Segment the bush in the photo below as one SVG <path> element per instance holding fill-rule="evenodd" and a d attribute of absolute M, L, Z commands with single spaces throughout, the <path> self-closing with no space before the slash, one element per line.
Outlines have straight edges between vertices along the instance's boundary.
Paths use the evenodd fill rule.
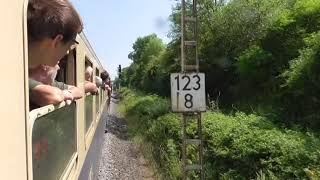
<path fill-rule="evenodd" d="M 300 56 L 297 58 L 291 61 L 290 68 L 282 74 L 285 80 L 283 87 L 286 91 L 284 95 L 285 102 L 287 107 L 285 114 L 293 114 L 292 119 L 298 122 L 304 126 L 309 128 L 316 129 L 320 128 L 320 115 L 318 109 L 320 102 L 319 96 L 320 90 L 319 82 L 320 80 L 319 67 L 320 69 L 320 32 L 312 34 L 305 39 L 306 47 L 300 51 Z"/>
<path fill-rule="evenodd" d="M 317 149 L 320 145 L 320 141 L 318 137 L 310 133 L 304 133 L 297 130 L 284 129 L 276 126 L 268 119 L 264 117 L 251 114 L 249 115 L 239 112 L 232 115 L 225 115 L 219 112 L 208 112 L 204 114 L 203 123 L 204 154 L 205 172 L 206 179 L 249 179 L 256 178 L 303 179 L 320 176 L 320 150 Z M 129 128 L 135 128 L 133 136 L 138 134 L 144 138 L 145 142 L 150 143 L 153 147 L 153 158 L 163 175 L 164 179 L 180 179 L 181 135 L 180 117 L 172 113 L 168 113 L 169 107 L 168 101 L 153 95 L 137 95 L 132 91 L 125 90 L 126 94 L 121 104 L 122 109 L 126 109 L 125 113 L 130 124 Z M 189 162 L 196 161 L 197 152 L 192 147 L 188 149 Z M 193 123 L 188 127 L 187 132 L 191 137 L 196 135 L 196 124 Z"/>
<path fill-rule="evenodd" d="M 249 95 L 258 94 L 264 94 L 260 91 L 266 90 L 270 91 L 275 85 L 275 67 L 274 60 L 272 54 L 267 52 L 258 46 L 254 45 L 243 52 L 238 58 L 235 64 L 237 72 L 240 75 L 239 84 L 244 91 Z"/>
<path fill-rule="evenodd" d="M 272 124 L 270 121 L 262 117 L 254 115 L 246 115 L 243 113 L 237 113 L 233 116 L 228 116 L 217 113 L 207 113 L 204 118 L 204 137 L 207 141 L 206 146 L 207 150 L 205 162 L 209 163 L 208 167 L 212 167 L 214 172 L 211 178 L 216 178 L 223 174 L 228 174 L 232 169 L 232 173 L 244 179 L 250 178 L 254 178 L 259 171 L 272 174 L 281 179 L 295 179 L 308 178 L 304 170 L 306 168 L 319 175 L 320 171 L 320 165 L 319 161 L 320 157 L 320 151 L 316 149 L 320 144 L 319 139 L 310 134 L 305 134 L 297 131 L 286 129 L 281 129 Z"/>

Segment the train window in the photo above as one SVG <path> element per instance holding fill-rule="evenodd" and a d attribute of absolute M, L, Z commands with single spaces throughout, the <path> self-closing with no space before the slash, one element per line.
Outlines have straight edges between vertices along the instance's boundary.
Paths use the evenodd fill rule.
<path fill-rule="evenodd" d="M 93 95 L 89 94 L 87 94 L 85 98 L 85 116 L 86 120 L 85 127 L 85 132 L 87 133 L 93 121 L 94 112 L 93 111 L 93 99 L 94 99 Z M 92 67 L 92 64 L 88 58 L 86 56 L 85 67 L 85 72 L 88 66 Z M 92 76 L 88 79 L 88 75 L 86 75 L 87 77 L 85 78 L 86 82 L 88 80 L 90 80 L 91 83 L 92 81 Z"/>
<path fill-rule="evenodd" d="M 75 50 L 72 50 L 59 61 L 59 66 L 60 68 L 58 72 L 55 80 L 62 82 L 66 84 L 72 85 L 76 85 L 76 65 L 75 61 L 76 57 L 75 58 L 76 52 Z"/>
<path fill-rule="evenodd" d="M 84 69 L 85 75 L 85 81 L 89 81 L 92 82 L 93 80 L 92 76 L 93 76 L 92 72 L 93 68 L 92 69 L 93 65 L 89 59 L 90 58 L 86 57 L 85 64 L 85 71 Z M 91 72 L 89 68 L 91 67 Z"/>
<path fill-rule="evenodd" d="M 100 100 L 99 99 L 101 92 L 102 94 L 101 89 L 100 87 L 99 90 L 99 94 L 98 92 L 99 96 L 95 96 L 96 101 L 95 99 L 96 103 L 96 117 L 97 117 L 99 112 L 100 106 Z M 100 77 L 99 69 L 97 67 L 96 69 L 96 76 L 99 77 Z"/>
<path fill-rule="evenodd" d="M 76 75 L 77 71 L 75 70 L 77 69 L 76 66 L 76 49 L 72 50 L 70 50 L 69 57 L 68 55 L 67 68 L 67 83 L 70 85 L 77 86 Z"/>
<path fill-rule="evenodd" d="M 76 132 L 76 102 L 72 102 L 70 106 L 64 106 L 65 102 L 55 107 L 51 105 L 39 108 L 36 106 L 31 106 L 29 116 L 30 117 L 29 121 L 34 123 L 32 127 L 28 130 L 32 136 L 28 138 L 31 155 L 29 163 L 30 165 L 30 170 L 34 180 L 47 179 L 59 179 L 64 173 L 68 165 L 74 165 L 75 161 L 71 163 L 72 157 L 77 157 Z M 62 58 L 59 63 L 60 68 L 57 73 L 55 80 L 70 85 L 75 85 L 76 83 L 75 49 L 69 51 L 69 53 Z"/>
<path fill-rule="evenodd" d="M 32 155 L 33 175 L 33 179 L 36 180 L 48 179 L 49 180 L 59 179 L 62 175 L 65 169 L 71 160 L 76 151 L 76 110 L 76 105 L 74 101 L 70 106 L 66 106 L 44 115 L 38 118 L 34 122 L 32 132 Z M 40 114 L 36 113 L 35 115 L 37 116 Z"/>
<path fill-rule="evenodd" d="M 59 81 L 60 82 L 66 83 L 67 85 L 67 67 L 68 55 L 65 56 L 60 60 L 59 65 L 60 68 L 58 72 L 55 80 Z"/>
<path fill-rule="evenodd" d="M 103 99 L 102 98 L 105 92 L 103 89 L 103 87 L 101 87 L 100 90 L 101 94 L 100 92 L 100 98 L 99 96 L 100 100 L 100 107 L 103 103 Z M 102 86 L 104 86 L 104 83 L 102 83 Z M 100 76 L 101 78 L 101 73 Z M 102 108 L 102 110 L 103 110 L 103 109 Z"/>
<path fill-rule="evenodd" d="M 89 129 L 93 120 L 93 95 L 87 95 L 85 99 L 85 108 L 86 112 L 85 110 L 86 126 L 86 131 L 87 133 Z"/>

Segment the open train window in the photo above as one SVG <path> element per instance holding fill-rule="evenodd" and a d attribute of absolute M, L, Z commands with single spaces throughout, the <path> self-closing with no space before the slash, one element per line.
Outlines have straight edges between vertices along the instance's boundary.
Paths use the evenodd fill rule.
<path fill-rule="evenodd" d="M 76 85 L 76 60 L 75 62 L 76 56 L 75 58 L 76 53 L 75 50 L 72 50 L 59 61 L 59 66 L 60 68 L 55 79 L 57 81 L 62 82 L 69 85 Z"/>
<path fill-rule="evenodd" d="M 93 65 L 91 61 L 90 61 L 88 57 L 86 57 L 85 64 L 85 70 L 84 68 L 85 76 L 85 81 L 89 81 L 92 82 L 93 80 L 92 76 L 93 76 L 92 72 L 93 73 L 92 69 L 93 71 Z M 92 70 L 89 72 L 89 70 L 90 66 Z"/>
<path fill-rule="evenodd" d="M 75 165 L 77 156 L 76 122 L 76 103 L 74 102 L 68 106 L 63 106 L 63 104 L 56 106 L 51 105 L 35 109 L 29 113 L 31 126 L 29 139 L 31 156 L 32 178 L 33 179 L 60 179 L 66 172 L 67 168 Z M 62 58 L 59 63 L 60 68 L 55 79 L 57 81 L 70 85 L 76 85 L 76 49 L 68 51 L 70 52 Z"/>
<path fill-rule="evenodd" d="M 96 117 L 97 117 L 99 112 L 100 106 L 100 97 L 99 99 L 101 92 L 101 88 L 99 88 L 98 92 L 98 96 L 95 96 L 96 106 Z M 100 77 L 100 73 L 98 68 L 96 68 L 96 74 L 95 72 L 96 77 Z"/>
<path fill-rule="evenodd" d="M 62 82 L 66 84 L 67 84 L 67 67 L 68 55 L 65 56 L 60 60 L 59 65 L 60 68 L 55 79 L 57 81 Z"/>
<path fill-rule="evenodd" d="M 87 93 L 85 97 L 85 129 L 86 135 L 89 130 L 93 122 L 94 113 L 93 106 L 93 101 L 94 97 L 92 94 L 88 93 Z M 92 71 L 91 73 L 89 69 L 91 69 L 93 65 L 91 61 L 90 61 L 88 57 L 86 57 L 85 64 L 85 70 L 84 68 L 85 76 L 85 81 L 89 81 L 92 82 L 93 80 L 92 75 L 93 77 Z"/>
<path fill-rule="evenodd" d="M 28 147 L 30 154 L 28 154 L 29 158 L 29 171 L 30 179 L 58 179 L 72 171 L 66 171 L 67 168 L 75 166 L 77 155 L 76 120 L 77 119 L 76 112 L 76 101 L 67 106 L 63 103 L 56 106 L 50 105 L 38 108 L 30 107 L 29 119 L 30 127 L 28 130 L 29 135 L 28 138 Z M 59 69 L 55 78 L 55 80 L 70 85 L 76 85 L 76 49 L 72 48 L 59 62 Z"/>

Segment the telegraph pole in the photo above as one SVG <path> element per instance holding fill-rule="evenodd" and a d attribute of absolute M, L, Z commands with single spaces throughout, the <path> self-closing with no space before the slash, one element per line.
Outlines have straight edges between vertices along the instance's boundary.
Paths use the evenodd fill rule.
<path fill-rule="evenodd" d="M 119 65 L 118 68 L 118 80 L 119 78 L 118 87 L 120 91 L 121 85 L 121 71 L 122 73 L 121 65 Z"/>
<path fill-rule="evenodd" d="M 198 33 L 197 0 L 193 0 L 191 4 L 186 5 L 186 0 L 182 0 L 181 19 L 181 72 L 171 74 L 171 95 L 172 111 L 183 114 L 181 123 L 182 131 L 182 174 L 183 180 L 186 180 L 189 172 L 194 171 L 199 173 L 199 179 L 204 180 L 203 157 L 202 125 L 202 118 L 201 113 L 206 111 L 205 90 L 205 74 L 199 72 L 198 45 Z M 187 157 L 187 147 L 189 146 L 197 147 L 198 155 L 197 163 L 188 164 L 190 158 Z M 194 137 L 188 137 L 186 130 L 189 125 L 187 124 L 195 120 L 197 123 L 197 135 Z"/>

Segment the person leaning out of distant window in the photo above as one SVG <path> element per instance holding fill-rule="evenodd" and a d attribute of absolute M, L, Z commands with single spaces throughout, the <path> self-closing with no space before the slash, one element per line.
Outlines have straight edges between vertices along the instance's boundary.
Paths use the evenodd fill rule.
<path fill-rule="evenodd" d="M 108 93 L 108 95 L 110 91 L 111 92 L 110 82 L 110 78 L 108 73 L 106 72 L 108 71 L 103 71 L 101 74 L 101 78 L 103 82 L 102 89 L 109 92 Z"/>
<path fill-rule="evenodd" d="M 96 84 L 92 83 L 93 68 L 89 65 L 85 67 L 85 81 L 84 83 L 85 93 L 97 94 L 98 92 L 98 88 Z"/>
<path fill-rule="evenodd" d="M 98 76 L 95 76 L 95 82 L 97 87 L 100 88 L 101 87 L 102 88 L 104 84 L 103 83 L 102 79 Z"/>
<path fill-rule="evenodd" d="M 82 97 L 82 93 L 80 89 L 74 86 L 64 84 L 54 80 L 58 70 L 59 70 L 58 62 L 76 42 L 75 39 L 78 33 L 82 32 L 83 26 L 81 20 L 78 14 L 68 0 L 29 0 L 27 17 L 28 33 L 28 54 L 29 86 L 30 104 L 38 107 L 53 104 L 58 104 L 64 101 L 71 101 Z"/>

